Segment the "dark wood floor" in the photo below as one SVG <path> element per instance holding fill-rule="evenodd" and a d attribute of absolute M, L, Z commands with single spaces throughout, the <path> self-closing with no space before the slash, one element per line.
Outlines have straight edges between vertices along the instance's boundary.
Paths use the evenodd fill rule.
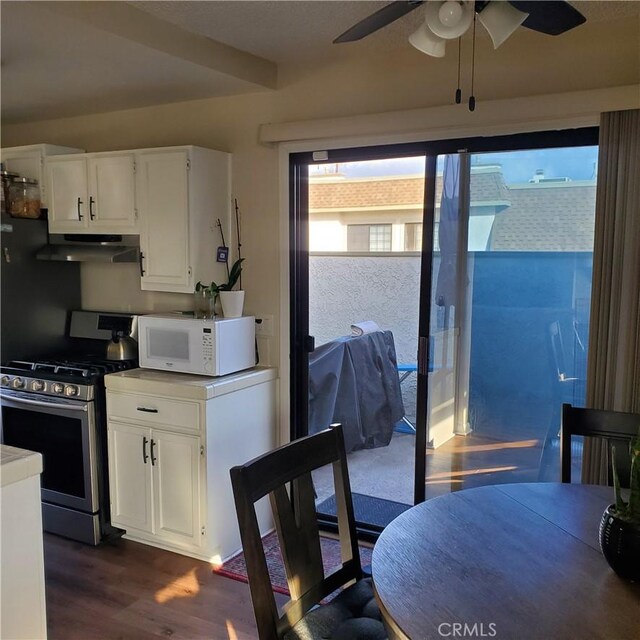
<path fill-rule="evenodd" d="M 48 629 L 49 640 L 74 640 L 121 639 L 142 640 L 154 638 L 225 640 L 256 639 L 256 632 L 248 585 L 213 574 L 208 563 L 126 540 L 119 540 L 115 544 L 91 547 L 45 533 L 45 565 Z"/>

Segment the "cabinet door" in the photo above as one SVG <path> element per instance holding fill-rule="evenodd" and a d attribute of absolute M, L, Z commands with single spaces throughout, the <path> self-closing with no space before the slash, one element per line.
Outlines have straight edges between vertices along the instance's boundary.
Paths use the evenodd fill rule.
<path fill-rule="evenodd" d="M 87 231 L 89 220 L 86 162 L 84 156 L 77 158 L 59 158 L 46 160 L 46 177 L 49 213 L 49 229 L 51 233 L 58 233 Z"/>
<path fill-rule="evenodd" d="M 201 544 L 200 493 L 200 473 L 201 465 L 200 438 L 154 430 L 152 436 L 153 440 L 154 470 L 154 493 L 155 533 L 157 537 L 178 544 L 193 546 Z"/>
<path fill-rule="evenodd" d="M 165 150 L 158 152 L 141 154 L 136 158 L 137 174 L 137 190 L 140 221 L 140 237 L 142 256 L 142 268 L 141 289 L 148 290 L 182 292 L 193 292 L 193 287 L 189 258 L 189 237 L 188 214 L 189 201 L 188 184 L 188 153 L 183 150 Z"/>
<path fill-rule="evenodd" d="M 88 207 L 91 228 L 100 233 L 134 233 L 136 229 L 135 187 L 134 158 L 133 154 L 124 154 L 87 158 L 89 200 Z"/>
<path fill-rule="evenodd" d="M 109 481 L 111 508 L 111 520 L 114 525 L 124 528 L 133 527 L 137 529 L 152 532 L 152 467 L 150 454 L 151 444 L 151 433 L 149 429 L 110 421 L 108 428 Z"/>

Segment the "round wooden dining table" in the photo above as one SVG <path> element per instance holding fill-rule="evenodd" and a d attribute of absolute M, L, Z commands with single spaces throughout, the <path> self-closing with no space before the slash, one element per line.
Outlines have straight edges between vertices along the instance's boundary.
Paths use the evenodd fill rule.
<path fill-rule="evenodd" d="M 376 597 L 391 638 L 409 638 L 413 640 L 472 638 L 494 638 L 498 640 L 561 640 L 584 639 L 637 640 L 640 636 L 640 585 L 624 581 L 611 570 L 599 548 L 598 529 L 603 510 L 612 502 L 613 488 L 575 484 L 543 483 L 522 483 L 473 488 L 433 498 L 406 511 L 387 526 L 373 548 L 372 571 Z"/>

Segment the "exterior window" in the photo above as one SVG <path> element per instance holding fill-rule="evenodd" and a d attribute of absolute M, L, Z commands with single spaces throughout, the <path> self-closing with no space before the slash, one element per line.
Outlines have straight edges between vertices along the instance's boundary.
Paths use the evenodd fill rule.
<path fill-rule="evenodd" d="M 392 224 L 376 224 L 374 225 L 348 225 L 347 236 L 347 250 L 356 252 L 359 251 L 367 252 L 384 251 L 391 251 L 392 247 Z"/>
<path fill-rule="evenodd" d="M 404 249 L 406 251 L 421 251 L 422 245 L 422 223 L 406 223 L 404 227 L 405 232 Z"/>

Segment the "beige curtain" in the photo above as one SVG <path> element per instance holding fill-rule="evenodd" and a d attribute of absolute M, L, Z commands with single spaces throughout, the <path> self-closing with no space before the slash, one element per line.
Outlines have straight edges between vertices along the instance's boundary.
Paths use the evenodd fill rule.
<path fill-rule="evenodd" d="M 600 125 L 592 291 L 586 405 L 593 408 L 612 410 L 640 412 L 640 110 L 602 113 Z M 584 451 L 582 481 L 605 484 L 607 480 L 607 464 L 606 445 L 602 440 L 586 439 Z"/>

